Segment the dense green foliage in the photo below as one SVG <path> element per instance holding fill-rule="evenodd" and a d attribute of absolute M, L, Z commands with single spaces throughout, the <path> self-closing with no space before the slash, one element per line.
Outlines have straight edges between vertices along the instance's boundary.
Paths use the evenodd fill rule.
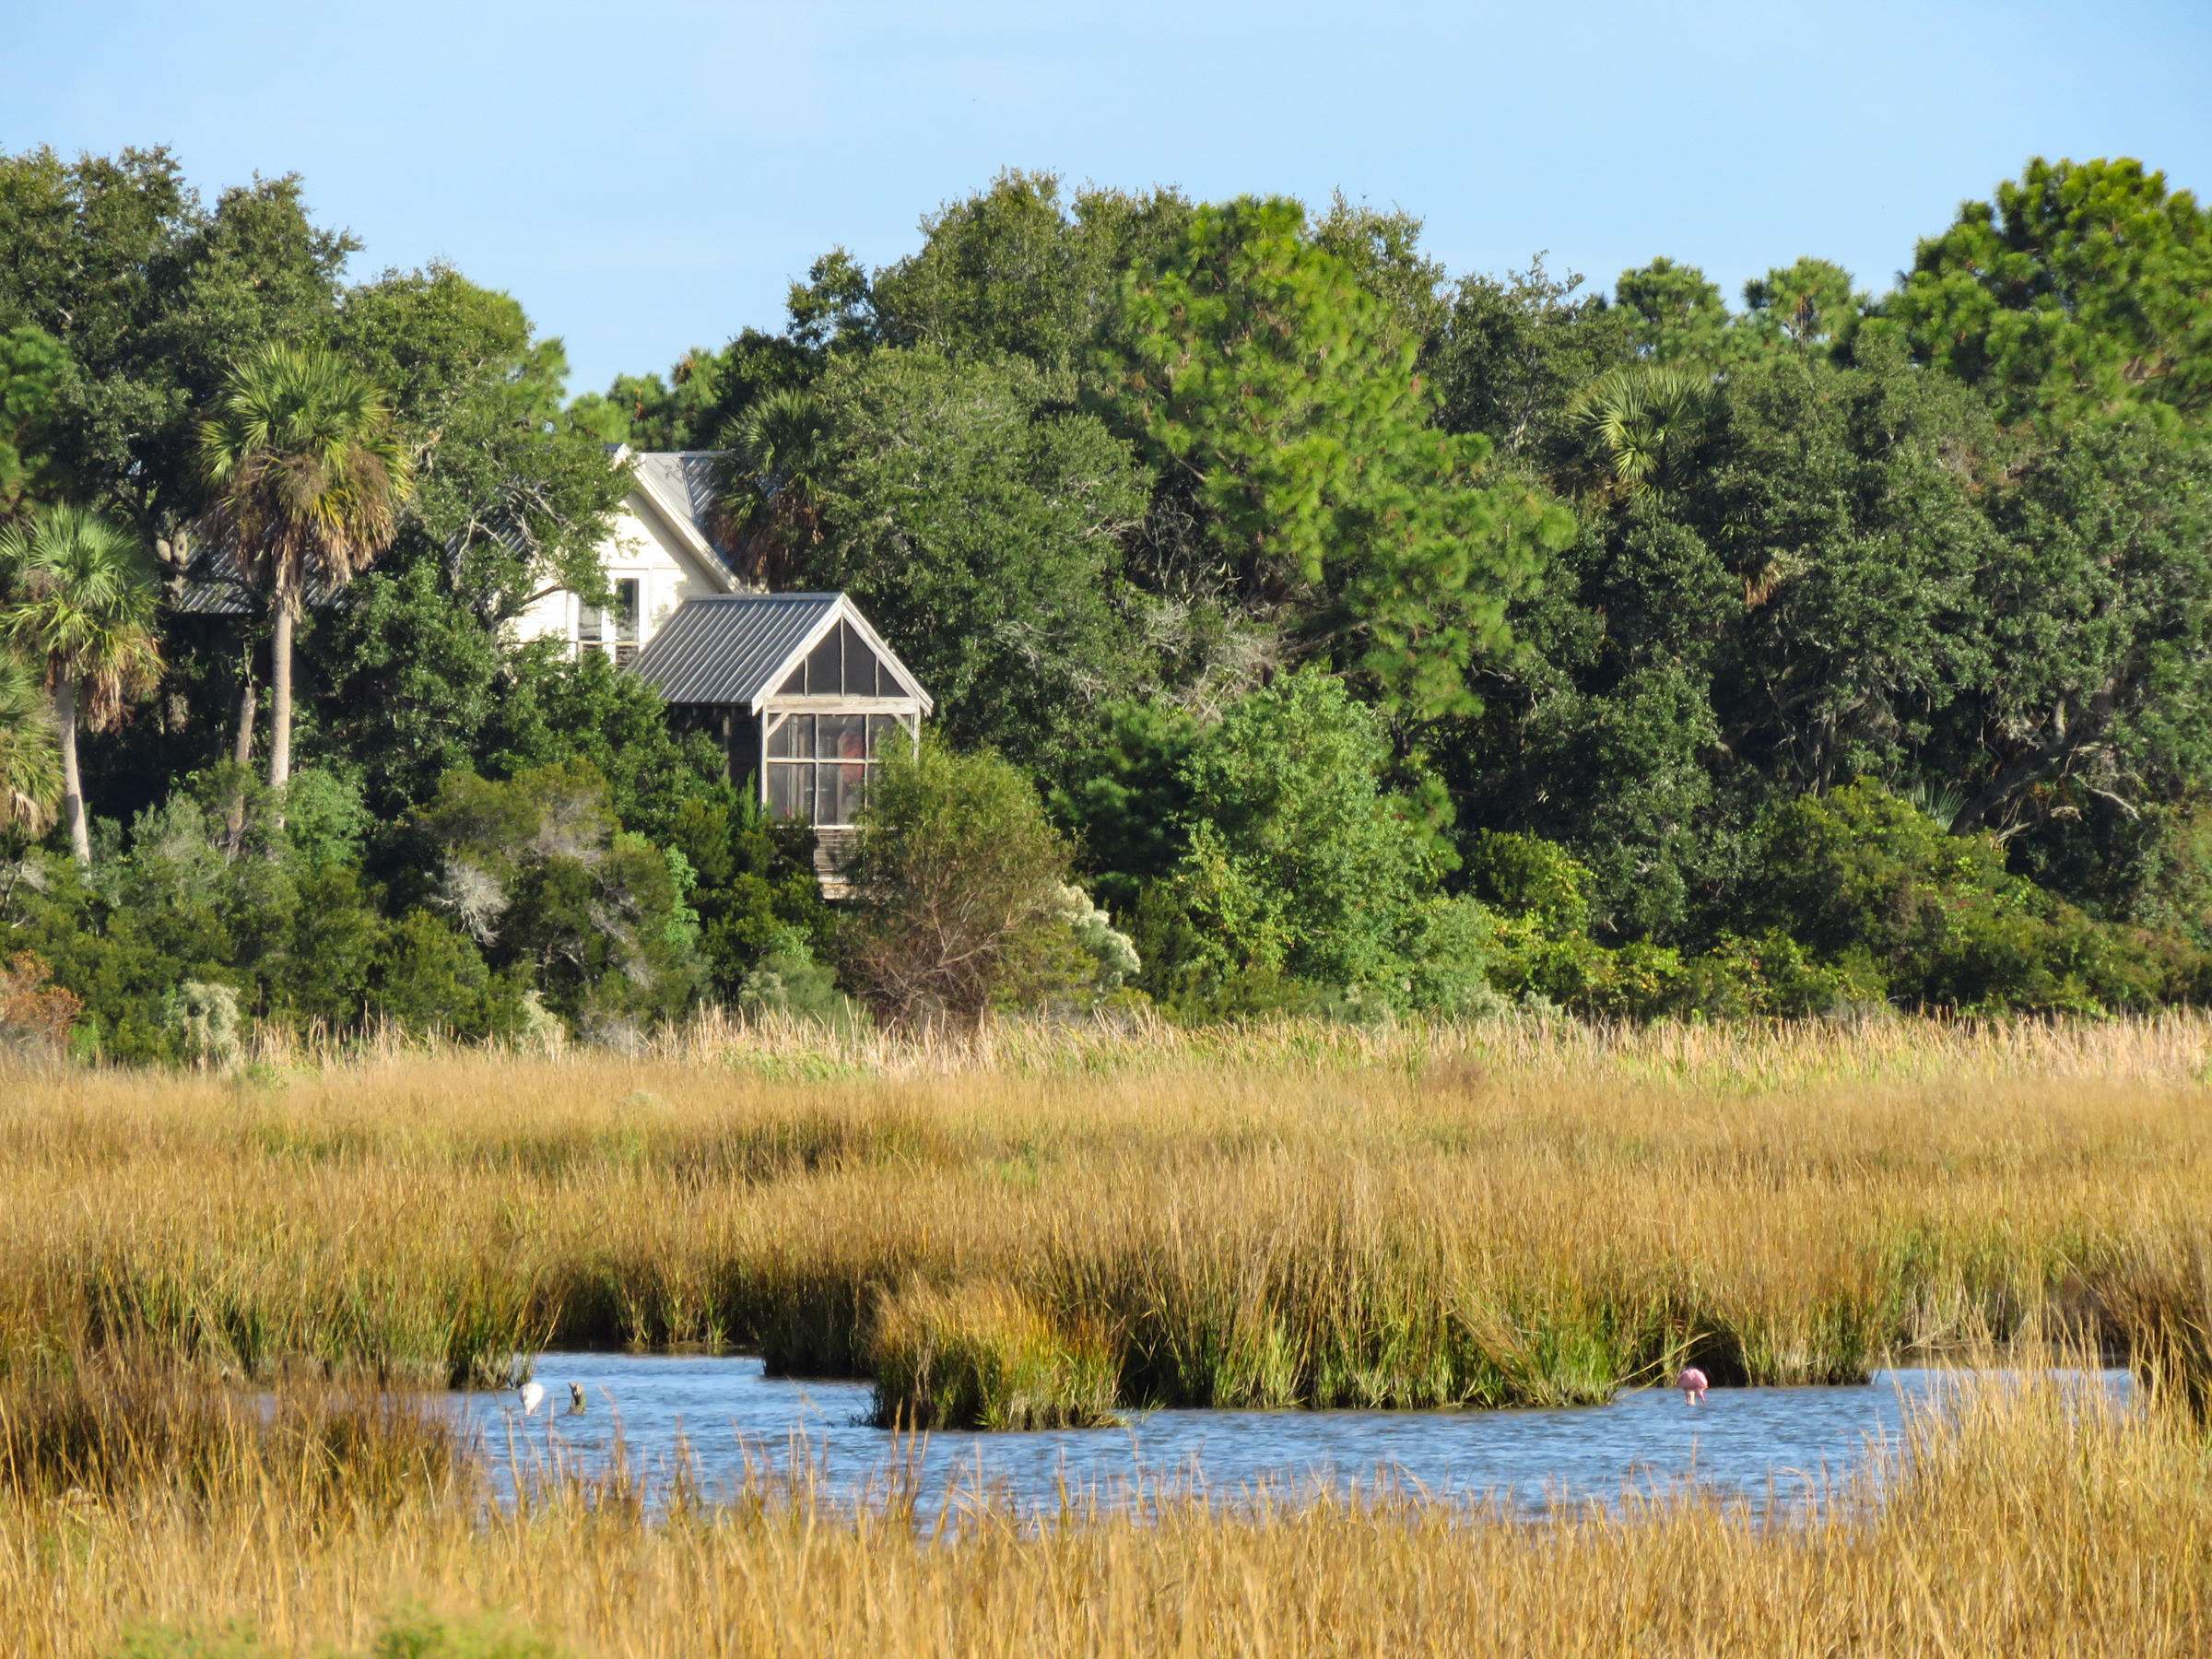
<path fill-rule="evenodd" d="M 1546 266 L 1450 278 L 1403 212 L 1083 188 L 1017 171 L 924 218 L 914 252 L 875 271 L 833 248 L 792 288 L 785 320 L 564 404 L 565 358 L 512 300 L 441 266 L 348 280 L 349 238 L 319 227 L 288 175 L 201 200 L 164 151 L 0 156 L 0 528 L 2 927 L 83 1005 L 75 1041 L 108 1055 L 211 1060 L 260 1025 L 626 1041 L 702 1003 L 841 1021 L 1152 1003 L 1189 1019 L 1290 1006 L 1360 1018 L 1535 1006 L 1611 1017 L 1802 1015 L 1868 1007 L 2112 1011 L 2201 998 L 2212 944 L 2212 215 L 2135 161 L 2035 162 L 1927 241 L 1888 294 L 1816 257 L 1778 263 L 1731 303 L 1695 265 L 1656 256 L 1603 289 Z M 722 451 L 716 537 L 755 581 L 850 591 L 937 700 L 921 754 L 891 756 L 865 817 L 851 902 L 823 900 L 807 828 L 770 821 L 718 747 L 601 656 L 512 643 L 508 624 L 549 588 L 609 600 L 595 552 L 628 487 L 610 443 Z M 115 603 L 37 552 L 68 513 L 109 539 Z M 162 606 L 218 550 L 250 601 L 226 617 Z"/>
<path fill-rule="evenodd" d="M 1098 972 L 1077 935 L 1085 916 L 1065 905 L 1066 846 L 1048 820 L 1033 786 L 1018 769 L 989 749 L 961 754 L 932 735 L 911 753 L 897 748 L 887 758 L 849 865 L 855 908 L 845 946 L 850 972 L 875 1004 L 900 1020 L 975 1019 L 996 1002 L 1083 992 Z"/>
<path fill-rule="evenodd" d="M 1968 201 L 1949 230 L 1920 242 L 1912 269 L 1885 312 L 1925 358 L 1988 391 L 2009 414 L 2096 415 L 2137 403 L 2161 406 L 2195 424 L 2212 413 L 2212 319 L 2205 301 L 2212 284 L 2212 215 L 2187 191 L 2169 192 L 2163 176 L 2131 159 L 2051 163 L 2038 158 L 2018 180 L 1999 185 L 1994 202 Z"/>

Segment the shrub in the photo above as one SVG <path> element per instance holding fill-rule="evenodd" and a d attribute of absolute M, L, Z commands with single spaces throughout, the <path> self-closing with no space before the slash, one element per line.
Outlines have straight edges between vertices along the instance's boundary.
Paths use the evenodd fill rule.
<path fill-rule="evenodd" d="M 725 1000 L 740 1000 L 745 981 L 772 954 L 788 953 L 794 944 L 809 959 L 821 955 L 833 932 L 830 909 L 823 899 L 814 865 L 814 840 L 810 827 L 798 821 L 771 819 L 751 795 L 725 793 L 723 798 L 687 801 L 677 810 L 671 850 L 684 855 L 696 877 L 688 900 L 699 918 L 700 951 L 711 988 Z"/>
<path fill-rule="evenodd" d="M 1102 995 L 1117 990 L 1135 976 L 1142 965 L 1130 935 L 1114 928 L 1109 914 L 1093 901 L 1079 885 L 1063 884 L 1055 897 L 1054 912 L 1072 933 L 1076 944 L 1093 966 L 1093 988 Z"/>
<path fill-rule="evenodd" d="M 73 1027 L 83 1007 L 82 999 L 67 989 L 53 984 L 51 969 L 35 952 L 20 951 L 0 971 L 0 1045 L 61 1050 L 67 1046 Z"/>
<path fill-rule="evenodd" d="M 672 1017 L 685 1006 L 699 980 L 697 918 L 684 900 L 691 867 L 620 828 L 606 805 L 604 782 L 590 766 L 574 760 L 494 782 L 467 772 L 450 773 L 418 821 L 442 871 L 434 900 L 485 950 L 492 965 L 541 990 L 547 1006 L 567 1019 L 618 1037 L 642 1022 Z"/>
<path fill-rule="evenodd" d="M 484 739 L 482 771 L 520 780 L 525 774 L 588 773 L 598 780 L 601 804 L 624 826 L 662 843 L 672 838 L 682 806 L 724 791 L 725 759 L 717 742 L 706 733 L 672 731 L 662 699 L 648 683 L 614 666 L 601 653 L 587 652 L 571 661 L 550 642 L 538 642 L 514 653 L 510 665 L 512 681 Z"/>
<path fill-rule="evenodd" d="M 1887 1003 L 1887 989 L 1880 975 L 1864 951 L 1846 952 L 1836 962 L 1818 963 L 1801 944 L 1777 929 L 1754 938 L 1724 933 L 1710 949 L 1687 964 L 1687 1006 L 1709 1016 L 1800 1018 L 1832 1014 Z"/>
<path fill-rule="evenodd" d="M 1398 803 L 1380 787 L 1393 759 L 1378 720 L 1331 677 L 1305 669 L 1241 700 L 1196 745 L 1183 769 L 1193 842 L 1178 870 L 1231 954 L 1260 964 L 1276 958 L 1289 975 L 1332 987 L 1389 982 L 1400 978 L 1397 948 L 1406 910 L 1433 888 L 1437 872 Z"/>
<path fill-rule="evenodd" d="M 263 960 L 267 1002 L 272 1011 L 298 1021 L 318 1021 L 332 1030 L 355 1029 L 364 1018 L 386 927 L 355 868 L 347 863 L 312 864 L 295 877 L 291 895 L 267 920 L 274 925 Z"/>
<path fill-rule="evenodd" d="M 1198 735 L 1189 713 L 1161 702 L 1115 702 L 1104 707 L 1092 741 L 1074 760 L 1049 800 L 1053 815 L 1071 832 L 1092 890 L 1110 905 L 1126 913 L 1135 911 L 1143 885 L 1165 876 L 1182 855 L 1187 838 L 1182 771 Z"/>
<path fill-rule="evenodd" d="M 414 1034 L 474 1039 L 513 1033 L 524 1021 L 519 999 L 512 983 L 496 978 L 471 939 L 452 924 L 418 907 L 387 930 L 376 970 L 375 1010 Z"/>
<path fill-rule="evenodd" d="M 2083 1012 L 2143 1007 L 2198 994 L 2204 973 L 2202 954 L 2183 942 L 2100 924 L 2006 869 L 2001 847 L 1986 835 L 1954 836 L 1923 811 L 1869 779 L 1819 796 L 1804 796 L 1771 810 L 1759 826 L 1745 883 L 1745 913 L 1753 925 L 1788 934 L 1827 965 L 1855 963 L 1853 977 L 1887 984 L 1890 995 L 1908 1006 L 1982 1012 Z"/>
<path fill-rule="evenodd" d="M 1424 901 L 1409 912 L 1399 949 L 1406 965 L 1405 1001 L 1415 1010 L 1456 1017 L 1501 1013 L 1508 1005 L 1490 979 L 1499 949 L 1498 919 L 1484 906 L 1469 897 L 1438 898 Z"/>
<path fill-rule="evenodd" d="M 1591 871 L 1558 844 L 1532 835 L 1487 831 L 1477 836 L 1464 866 L 1469 890 L 1506 916 L 1529 918 L 1553 937 L 1573 937 L 1588 933 L 1594 878 Z"/>
<path fill-rule="evenodd" d="M 1349 1011 L 1465 1006 L 1476 994 L 1481 928 L 1472 916 L 1432 910 L 1441 900 L 1441 846 L 1411 801 L 1382 787 L 1396 763 L 1377 716 L 1352 700 L 1340 681 L 1309 668 L 1247 695 L 1191 744 L 1181 769 L 1184 849 L 1171 870 L 1140 892 L 1135 935 L 1144 988 L 1167 1008 L 1185 1016 L 1237 1014 L 1276 1008 L 1334 1006 Z"/>
<path fill-rule="evenodd" d="M 896 1020 L 978 1019 L 1045 932 L 1065 931 L 1056 909 L 1068 862 L 1067 846 L 1047 820 L 1034 788 L 1021 772 L 990 750 L 959 754 L 930 735 L 912 754 L 893 745 L 861 818 L 849 870 L 856 900 L 846 948 L 849 970 L 869 1000 Z"/>
<path fill-rule="evenodd" d="M 239 1061 L 241 1046 L 241 1019 L 236 989 L 219 982 L 187 981 L 178 986 L 164 1005 L 164 1024 L 174 1038 L 177 1048 L 186 1057 L 201 1065 L 229 1066 Z"/>
<path fill-rule="evenodd" d="M 838 988 L 834 971 L 813 958 L 803 936 L 792 933 L 776 947 L 764 954 L 739 983 L 736 1004 L 747 1015 L 784 1015 L 809 1020 L 838 1030 L 850 1030 L 860 1024 L 863 1018 L 855 1004 Z"/>

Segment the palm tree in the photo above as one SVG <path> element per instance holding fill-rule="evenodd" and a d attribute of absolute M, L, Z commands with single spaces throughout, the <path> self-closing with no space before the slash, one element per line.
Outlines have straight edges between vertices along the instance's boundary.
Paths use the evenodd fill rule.
<path fill-rule="evenodd" d="M 35 835 L 45 830 L 65 791 L 53 705 L 32 673 L 15 656 L 0 653 L 0 826 Z"/>
<path fill-rule="evenodd" d="M 1665 487 L 1690 444 L 1712 400 L 1712 377 L 1676 366 L 1638 362 L 1613 368 L 1583 388 L 1567 406 L 1567 416 L 1598 441 L 1616 481 L 1633 491 Z"/>
<path fill-rule="evenodd" d="M 348 582 L 390 544 L 413 486 L 413 460 L 395 429 L 386 396 L 373 381 L 326 351 L 272 345 L 237 364 L 200 433 L 201 470 L 217 497 L 205 521 L 208 531 L 229 547 L 249 579 L 266 591 L 272 614 L 272 705 L 269 782 L 280 798 L 290 771 L 293 632 L 312 585 L 332 590 Z"/>
<path fill-rule="evenodd" d="M 120 721 L 128 703 L 152 694 L 162 667 L 155 620 L 159 576 L 137 537 L 88 510 L 54 504 L 0 533 L 0 568 L 6 571 L 9 597 L 0 612 L 0 635 L 45 671 L 59 736 L 64 814 L 74 854 L 82 865 L 90 863 L 90 844 L 77 755 L 79 729 L 107 730 Z"/>
<path fill-rule="evenodd" d="M 763 394 L 725 425 L 719 441 L 725 453 L 719 512 L 725 542 L 742 558 L 749 576 L 772 589 L 790 578 L 803 550 L 819 544 L 823 537 L 819 500 L 826 416 L 820 398 L 806 389 L 783 386 Z"/>

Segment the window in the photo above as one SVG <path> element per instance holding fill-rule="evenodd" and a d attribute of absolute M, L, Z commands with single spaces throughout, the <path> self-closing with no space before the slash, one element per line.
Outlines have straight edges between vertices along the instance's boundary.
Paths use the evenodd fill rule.
<path fill-rule="evenodd" d="M 638 649 L 641 600 L 641 582 L 637 579 L 624 579 L 615 584 L 616 598 L 614 658 L 618 665 L 626 663 L 635 656 Z"/>
<path fill-rule="evenodd" d="M 580 601 L 577 640 L 580 650 L 608 650 L 618 664 L 628 662 L 638 649 L 641 606 L 641 580 L 633 578 L 614 582 L 614 605 L 611 613 L 602 607 Z"/>
<path fill-rule="evenodd" d="M 888 743 L 912 740 L 912 727 L 906 717 L 844 713 L 769 715 L 766 761 L 766 796 L 771 817 L 804 818 L 824 827 L 850 827 L 865 800 L 869 778 Z"/>

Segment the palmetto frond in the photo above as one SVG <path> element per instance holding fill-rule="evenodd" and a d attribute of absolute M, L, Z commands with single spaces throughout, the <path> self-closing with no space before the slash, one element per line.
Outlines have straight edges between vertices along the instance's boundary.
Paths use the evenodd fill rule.
<path fill-rule="evenodd" d="M 76 507 L 52 506 L 0 534 L 0 570 L 6 572 L 10 599 L 0 610 L 0 633 L 11 647 L 42 667 L 48 686 L 67 682 L 76 688 L 82 717 L 93 729 L 104 729 L 118 720 L 126 705 L 152 693 L 163 667 L 154 619 L 159 581 L 154 563 L 135 536 L 98 514 Z"/>
<path fill-rule="evenodd" d="M 1568 418 L 1595 438 L 1606 453 L 1616 477 L 1632 488 L 1651 488 L 1665 481 L 1670 465 L 1680 453 L 1708 410 L 1712 390 L 1711 377 L 1678 366 L 1638 363 L 1614 368 L 1583 388 L 1568 403 Z"/>
<path fill-rule="evenodd" d="M 34 835 L 42 832 L 52 822 L 64 789 L 53 710 L 33 673 L 13 656 L 0 655 L 0 824 Z"/>
<path fill-rule="evenodd" d="M 349 582 L 390 543 L 413 484 L 412 456 L 395 429 L 385 396 L 371 380 L 326 352 L 271 345 L 240 363 L 200 432 L 201 470 L 217 495 L 206 527 L 228 545 L 251 576 L 272 590 L 279 604 L 297 611 L 312 569 L 337 586 Z"/>
<path fill-rule="evenodd" d="M 765 393 L 726 424 L 719 441 L 724 452 L 717 513 L 722 539 L 738 554 L 755 579 L 774 586 L 799 548 L 821 541 L 819 494 L 827 421 L 821 400 L 809 391 L 786 386 Z"/>
<path fill-rule="evenodd" d="M 1959 784 L 1949 782 L 1936 782 L 1923 779 L 1915 782 L 1902 792 L 1902 797 L 1947 830 L 1962 812 L 1970 797 L 1970 792 Z"/>

